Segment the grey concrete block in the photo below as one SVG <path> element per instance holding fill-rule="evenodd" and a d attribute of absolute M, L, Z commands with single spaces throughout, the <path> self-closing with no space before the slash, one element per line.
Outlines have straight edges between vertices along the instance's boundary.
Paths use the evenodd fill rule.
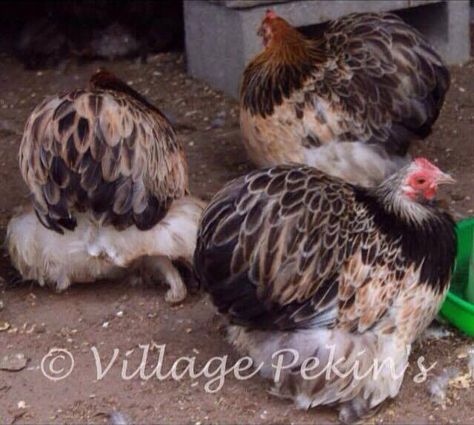
<path fill-rule="evenodd" d="M 255 0 L 250 8 L 236 8 L 238 0 L 209 1 L 205 0 L 184 0 L 184 9 L 186 49 L 188 72 L 193 76 L 207 81 L 211 85 L 237 98 L 241 76 L 247 62 L 262 49 L 261 41 L 256 33 L 263 16 L 270 3 L 273 10 L 293 25 L 299 27 L 318 24 L 354 12 L 372 12 L 393 11 L 400 12 L 402 17 L 426 35 L 448 63 L 460 63 L 469 59 L 470 49 L 469 24 L 469 0 L 446 1 L 434 0 L 395 0 L 389 1 L 377 0 L 360 2 L 356 1 L 334 1 L 324 0 L 316 2 L 310 0 L 282 1 L 276 0 Z"/>

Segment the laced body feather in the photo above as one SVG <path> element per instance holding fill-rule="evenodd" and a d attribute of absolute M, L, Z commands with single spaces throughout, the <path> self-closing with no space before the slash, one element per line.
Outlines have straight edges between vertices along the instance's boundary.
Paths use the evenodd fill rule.
<path fill-rule="evenodd" d="M 72 230 L 76 225 L 75 212 L 88 212 L 97 222 L 123 229 L 133 224 L 143 230 L 151 228 L 164 216 L 172 201 L 185 195 L 188 188 L 187 165 L 183 150 L 176 138 L 173 128 L 160 111 L 124 83 L 114 77 L 110 78 L 106 75 L 103 82 L 98 77 L 89 90 L 78 89 L 65 94 L 47 99 L 35 108 L 27 122 L 20 148 L 19 159 L 22 176 L 33 195 L 36 213 L 45 226 L 61 233 L 65 228 Z"/>
<path fill-rule="evenodd" d="M 366 350 L 365 367 L 392 354 L 397 370 L 406 366 L 410 345 L 434 317 L 447 290 L 455 257 L 456 245 L 453 220 L 434 205 L 422 205 L 412 209 L 391 188 L 397 185 L 397 174 L 376 189 L 359 188 L 305 166 L 279 166 L 254 172 L 229 184 L 215 196 L 204 213 L 201 222 L 195 258 L 197 276 L 220 312 L 226 315 L 232 325 L 231 338 L 235 345 L 254 358 L 267 364 L 266 374 L 271 375 L 271 354 L 278 349 L 291 348 L 300 351 L 300 361 L 277 385 L 277 394 L 290 397 L 303 407 L 340 402 L 360 403 L 368 409 L 397 394 L 402 378 L 393 380 L 385 371 L 380 381 L 342 379 L 306 381 L 299 376 L 299 366 L 309 356 L 318 356 L 323 367 L 329 356 L 327 344 L 335 345 L 338 355 L 345 356 L 345 371 L 355 363 L 357 351 Z"/>
<path fill-rule="evenodd" d="M 369 14 L 351 14 L 330 23 L 324 35 L 314 40 L 306 38 L 282 19 L 278 17 L 268 24 L 274 26 L 275 38 L 247 67 L 242 78 L 240 120 L 244 144 L 253 162 L 260 166 L 271 166 L 283 163 L 296 162 L 320 167 L 324 171 L 353 183 L 368 186 L 381 181 L 404 163 L 396 160 L 405 157 L 411 140 L 426 138 L 439 114 L 449 83 L 449 73 L 443 61 L 420 33 L 393 14 Z M 354 158 L 350 147 L 329 152 L 321 149 L 326 144 L 346 142 L 362 145 L 359 149 L 369 150 L 371 159 L 378 154 L 384 173 L 371 172 L 370 161 L 363 156 Z M 368 177 L 361 179 L 356 173 L 352 176 L 340 168 L 340 163 L 352 162 L 354 168 L 367 168 Z"/>

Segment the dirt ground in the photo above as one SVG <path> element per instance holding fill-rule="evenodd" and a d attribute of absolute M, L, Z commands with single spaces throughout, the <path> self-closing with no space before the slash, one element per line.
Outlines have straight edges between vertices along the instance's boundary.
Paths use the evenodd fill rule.
<path fill-rule="evenodd" d="M 164 303 L 164 287 L 128 286 L 121 283 L 100 283 L 73 287 L 62 295 L 29 283 L 15 283 L 15 276 L 7 258 L 0 258 L 0 298 L 5 303 L 0 315 L 0 358 L 22 352 L 29 362 L 21 371 L 0 371 L 0 423 L 105 423 L 113 410 L 121 411 L 136 423 L 317 423 L 338 421 L 332 409 L 314 409 L 308 412 L 298 412 L 291 403 L 268 395 L 268 384 L 258 377 L 242 381 L 229 374 L 221 390 L 214 394 L 205 391 L 206 379 L 191 379 L 188 374 L 180 380 L 134 377 L 127 380 L 121 378 L 122 367 L 129 374 L 139 366 L 142 351 L 139 344 L 166 344 L 163 373 L 168 372 L 173 362 L 180 356 L 195 357 L 198 372 L 211 357 L 229 355 L 228 369 L 238 358 L 226 341 L 213 309 L 206 297 L 194 294 L 182 305 L 173 308 Z M 27 71 L 15 60 L 6 56 L 0 57 L 0 235 L 3 241 L 6 225 L 16 206 L 27 201 L 27 192 L 17 168 L 17 153 L 23 126 L 33 107 L 45 96 L 84 85 L 93 70 L 104 65 L 125 79 L 164 111 L 175 125 L 189 158 L 191 187 L 194 194 L 207 199 L 227 181 L 251 169 L 240 142 L 237 102 L 186 76 L 183 55 L 174 53 L 153 56 L 146 65 L 130 61 L 81 65 L 65 63 L 55 70 Z M 449 366 L 457 366 L 462 374 L 468 371 L 463 351 L 474 342 L 449 327 L 450 336 L 418 342 L 414 351 L 410 368 L 398 397 L 384 406 L 371 423 L 474 423 L 474 382 L 467 380 L 450 385 L 444 405 L 433 404 L 428 393 L 428 383 Z M 445 196 L 456 219 L 474 214 L 474 196 L 472 185 L 474 178 L 474 61 L 462 67 L 452 67 L 452 84 L 447 101 L 432 136 L 413 150 L 433 160 L 457 178 L 458 184 Z M 50 349 L 67 349 L 74 357 L 74 368 L 66 379 L 55 381 L 46 379 L 40 365 Z M 416 359 L 421 355 L 426 358 L 425 364 L 438 363 L 430 372 L 428 382 L 416 384 L 412 379 L 417 372 Z M 118 348 L 117 359 L 103 379 L 98 380 L 93 347 L 97 350 L 104 369 Z M 149 354 L 147 374 L 156 366 L 159 352 L 155 350 Z M 68 367 L 60 358 L 52 367 L 59 369 Z M 42 369 L 47 370 L 48 359 L 44 360 Z"/>

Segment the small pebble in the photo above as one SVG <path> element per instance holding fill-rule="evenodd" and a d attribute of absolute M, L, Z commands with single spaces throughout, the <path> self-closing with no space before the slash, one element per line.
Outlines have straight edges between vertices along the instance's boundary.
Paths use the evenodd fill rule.
<path fill-rule="evenodd" d="M 8 330 L 10 328 L 10 324 L 8 322 L 4 321 L 0 321 L 0 332 Z"/>
<path fill-rule="evenodd" d="M 25 368 L 28 361 L 28 358 L 22 353 L 18 353 L 14 354 L 8 354 L 4 356 L 0 360 L 0 370 L 12 371 L 14 372 L 19 371 Z"/>
<path fill-rule="evenodd" d="M 472 346 L 468 344 L 464 344 L 455 351 L 455 354 L 458 359 L 465 359 L 469 357 L 471 352 L 472 352 L 474 356 L 474 346 Z"/>
<path fill-rule="evenodd" d="M 211 123 L 211 128 L 222 128 L 225 124 L 225 119 L 221 118 L 215 118 Z"/>

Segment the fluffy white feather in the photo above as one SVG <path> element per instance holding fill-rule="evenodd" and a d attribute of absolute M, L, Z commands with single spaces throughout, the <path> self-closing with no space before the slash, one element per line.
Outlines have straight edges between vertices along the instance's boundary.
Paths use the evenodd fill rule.
<path fill-rule="evenodd" d="M 8 225 L 6 243 L 12 263 L 25 280 L 36 280 L 43 287 L 46 283 L 59 291 L 64 290 L 74 282 L 90 282 L 103 278 L 119 278 L 125 271 L 103 258 L 90 256 L 87 251 L 88 242 L 95 237 L 97 229 L 88 222 L 84 216 L 78 216 L 78 225 L 74 232 L 66 232 L 62 235 L 47 229 L 40 223 L 32 209 L 28 208 L 22 210 L 10 220 Z"/>
<path fill-rule="evenodd" d="M 191 263 L 196 243 L 197 228 L 202 211 L 204 207 L 204 203 L 196 198 L 189 196 L 174 201 L 164 219 L 148 231 L 139 231 L 134 225 L 122 231 L 118 231 L 111 226 L 101 227 L 98 232 L 96 238 L 91 239 L 87 249 L 90 255 L 95 257 L 104 256 L 118 266 L 127 267 L 139 257 L 148 256 L 163 256 L 172 259 L 182 259 Z"/>
<path fill-rule="evenodd" d="M 407 364 L 410 347 L 402 345 L 392 335 L 381 338 L 374 333 L 362 334 L 356 337 L 345 331 L 336 329 L 330 330 L 322 328 L 315 330 L 310 329 L 294 332 L 250 331 L 238 326 L 229 326 L 229 340 L 241 353 L 251 356 L 256 367 L 262 365 L 260 371 L 261 375 L 274 381 L 272 394 L 293 400 L 299 409 L 305 409 L 323 404 L 342 403 L 341 415 L 351 421 L 352 410 L 357 408 L 353 398 L 360 399 L 362 409 L 375 406 L 388 397 L 395 397 L 399 390 Z M 309 368 L 311 358 L 316 358 L 319 364 L 310 370 L 304 379 L 300 368 L 306 361 Z M 278 360 L 279 356 L 283 356 L 281 360 L 280 370 Z M 364 398 L 365 394 L 369 395 L 369 403 Z M 296 358 L 292 353 L 298 353 Z"/>
<path fill-rule="evenodd" d="M 138 269 L 142 278 L 152 279 L 159 273 L 170 287 L 166 295 L 167 302 L 180 302 L 185 298 L 187 291 L 180 275 L 171 262 L 179 259 L 191 265 L 196 242 L 197 229 L 204 202 L 190 196 L 175 201 L 170 208 L 166 217 L 151 229 L 146 231 L 140 231 L 134 225 L 121 232 L 110 226 L 100 227 L 88 220 L 86 215 L 77 215 L 77 228 L 72 232 L 66 232 L 62 235 L 43 227 L 31 208 L 23 209 L 11 219 L 8 226 L 6 243 L 11 260 L 14 266 L 25 279 L 38 281 L 41 286 L 47 284 L 60 292 L 76 282 L 92 282 L 99 279 L 135 278 Z"/>

